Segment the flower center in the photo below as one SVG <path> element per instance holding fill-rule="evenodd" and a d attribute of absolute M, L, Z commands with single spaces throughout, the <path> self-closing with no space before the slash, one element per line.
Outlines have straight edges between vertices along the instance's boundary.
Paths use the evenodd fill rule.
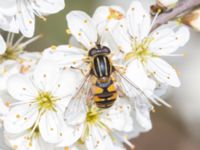
<path fill-rule="evenodd" d="M 7 48 L 7 49 L 3 55 L 0 55 L 0 63 L 4 61 L 5 60 L 9 59 L 12 60 L 16 60 L 21 52 L 22 52 L 22 50 L 18 50 Z"/>
<path fill-rule="evenodd" d="M 53 109 L 54 111 L 55 101 L 56 103 L 56 98 L 49 92 L 41 92 L 36 99 L 38 102 L 39 107 L 40 111 L 42 109 L 50 110 L 48 109 Z"/>
<path fill-rule="evenodd" d="M 145 63 L 148 57 L 150 56 L 152 57 L 156 55 L 154 54 L 153 53 L 149 51 L 149 47 L 150 43 L 154 40 L 152 38 L 148 37 L 144 39 L 141 43 L 137 43 L 136 41 L 133 42 L 133 46 L 131 47 L 133 47 L 132 51 L 126 54 L 125 56 L 125 60 L 127 61 L 133 58 L 140 60 L 143 63 Z"/>
<path fill-rule="evenodd" d="M 86 122 L 92 124 L 96 123 L 98 121 L 99 117 L 99 112 L 98 114 L 97 110 L 89 110 L 91 111 L 87 112 L 86 118 Z"/>
<path fill-rule="evenodd" d="M 96 107 L 91 108 L 88 112 L 87 111 L 86 118 L 84 128 L 83 134 L 82 135 L 80 139 L 79 140 L 80 145 L 81 143 L 83 144 L 88 136 L 89 136 L 91 131 L 90 130 L 91 125 L 94 126 L 96 126 L 100 124 L 99 117 L 100 117 L 100 113 Z"/>

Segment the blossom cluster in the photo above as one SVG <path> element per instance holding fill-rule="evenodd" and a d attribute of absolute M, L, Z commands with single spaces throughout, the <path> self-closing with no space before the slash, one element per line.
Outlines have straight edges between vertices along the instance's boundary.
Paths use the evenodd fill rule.
<path fill-rule="evenodd" d="M 35 15 L 45 20 L 44 16 L 59 12 L 63 9 L 65 5 L 64 0 L 36 0 L 32 1 L 20 0 L 17 1 L 11 0 L 9 1 L 0 1 L 0 28 L 9 32 L 5 40 L 0 34 L 0 130 L 1 134 L 0 139 L 0 149 L 5 150 L 13 149 L 16 150 L 76 150 L 80 149 L 95 150 L 122 150 L 126 149 L 124 145 L 134 148 L 129 139 L 137 137 L 139 133 L 151 130 L 152 126 L 150 115 L 156 109 L 153 107 L 163 105 L 171 107 L 168 103 L 160 98 L 168 86 L 179 87 L 180 83 L 176 70 L 165 61 L 162 57 L 177 56 L 182 55 L 174 53 L 188 42 L 190 34 L 188 28 L 184 26 L 172 26 L 164 25 L 153 31 L 152 28 L 158 14 L 154 18 L 144 9 L 142 4 L 138 1 L 134 0 L 131 4 L 127 12 L 119 6 L 99 6 L 92 17 L 82 11 L 74 10 L 68 13 L 66 17 L 68 28 L 66 31 L 70 36 L 69 43 L 57 46 L 51 46 L 42 52 L 31 52 L 25 51 L 26 46 L 39 38 L 39 35 L 25 41 L 24 37 L 32 37 L 34 34 L 35 20 Z M 101 56 L 103 60 L 97 59 L 97 65 L 95 66 L 95 55 L 91 54 L 93 49 L 97 53 L 104 52 Z M 98 77 L 97 73 L 91 72 L 96 66 L 99 70 L 99 74 L 103 74 L 102 68 L 107 74 L 106 79 L 104 77 Z M 106 86 L 106 90 L 97 86 L 97 83 L 103 86 L 109 81 L 114 82 L 110 86 Z M 110 93 L 117 98 L 112 103 L 108 103 L 109 99 L 107 98 Z M 104 69 L 100 61 L 107 62 L 111 62 Z M 16 36 L 19 32 L 23 34 L 23 37 Z M 109 68 L 113 70 L 110 74 L 108 72 Z M 102 103 L 97 102 L 103 99 Z M 103 95 L 104 99 L 99 95 Z"/>

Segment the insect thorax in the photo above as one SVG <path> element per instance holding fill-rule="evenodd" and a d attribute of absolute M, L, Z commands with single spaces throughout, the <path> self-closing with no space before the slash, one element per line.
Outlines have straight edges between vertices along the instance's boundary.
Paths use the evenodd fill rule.
<path fill-rule="evenodd" d="M 112 72 L 112 65 L 110 61 L 110 60 L 107 55 L 103 54 L 99 55 L 97 55 L 93 58 L 93 62 L 92 71 L 93 75 L 94 75 L 99 79 L 103 78 L 110 77 L 110 76 Z"/>

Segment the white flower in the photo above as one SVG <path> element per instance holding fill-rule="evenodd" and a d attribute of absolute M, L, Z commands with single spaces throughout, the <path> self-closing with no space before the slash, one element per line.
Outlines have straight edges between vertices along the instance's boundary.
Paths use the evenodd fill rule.
<path fill-rule="evenodd" d="M 121 134 L 117 134 L 117 131 L 123 131 L 127 132 L 132 130 L 132 120 L 130 116 L 130 109 L 131 111 L 130 105 L 124 103 L 124 104 L 120 102 L 116 102 L 114 106 L 108 109 L 103 110 L 99 109 L 95 106 L 93 106 L 87 110 L 86 115 L 85 113 L 85 118 L 82 122 L 76 121 L 78 122 L 73 121 L 79 119 L 75 118 L 72 120 L 66 121 L 67 125 L 65 130 L 66 130 L 63 140 L 64 141 L 59 144 L 59 146 L 71 145 L 75 143 L 73 142 L 80 141 L 79 142 L 84 144 L 88 150 L 102 150 L 117 149 L 121 150 L 125 148 L 120 144 L 120 140 L 121 141 L 125 142 L 131 146 L 132 146 Z"/>
<path fill-rule="evenodd" d="M 46 19 L 42 16 L 44 16 L 56 13 L 63 9 L 65 5 L 64 0 L 32 0 L 28 1 L 24 0 L 10 0 L 6 1 L 0 1 L 0 18 L 4 18 L 4 23 L 0 25 L 4 30 L 17 33 L 20 31 L 24 36 L 28 37 L 32 37 L 34 33 L 35 27 L 35 15 L 44 19 Z"/>
<path fill-rule="evenodd" d="M 178 56 L 175 54 L 171 54 L 174 52 L 180 47 L 184 46 L 189 39 L 189 32 L 186 27 L 182 27 L 175 32 L 172 28 L 162 27 L 150 33 L 151 28 L 153 23 L 151 23 L 150 15 L 143 10 L 142 4 L 138 1 L 134 1 L 131 5 L 126 15 L 126 19 L 119 24 L 112 32 L 113 37 L 118 45 L 118 47 L 124 54 L 124 60 L 130 63 L 136 62 L 142 65 L 147 74 L 152 76 L 156 78 L 159 82 L 178 87 L 180 84 L 179 78 L 178 78 L 175 70 L 166 62 L 159 56 Z"/>
<path fill-rule="evenodd" d="M 7 40 L 5 41 L 0 35 L 0 51 L 1 49 L 0 56 L 0 83 L 1 81 L 0 87 L 0 91 L 6 89 L 6 84 L 8 77 L 14 74 L 19 73 L 26 74 L 31 72 L 34 68 L 41 56 L 39 52 L 26 52 L 23 50 L 27 47 L 26 46 L 38 39 L 41 36 L 37 36 L 24 42 L 23 41 L 23 36 L 18 39 L 15 42 L 15 39 L 14 34 L 10 34 L 10 32 L 7 36 Z"/>
<path fill-rule="evenodd" d="M 17 134 L 25 131 L 30 128 L 32 128 L 32 134 L 38 127 L 42 137 L 45 141 L 52 143 L 56 143 L 62 138 L 64 121 L 62 115 L 63 112 L 68 102 L 68 97 L 69 99 L 72 92 L 73 94 L 76 88 L 72 86 L 78 82 L 76 73 L 69 70 L 67 72 L 59 70 L 58 66 L 51 62 L 42 62 L 38 64 L 38 65 L 32 75 L 27 76 L 22 74 L 11 76 L 7 83 L 9 94 L 19 102 L 10 105 L 12 105 L 10 112 L 5 116 L 4 124 L 5 130 L 9 133 Z"/>

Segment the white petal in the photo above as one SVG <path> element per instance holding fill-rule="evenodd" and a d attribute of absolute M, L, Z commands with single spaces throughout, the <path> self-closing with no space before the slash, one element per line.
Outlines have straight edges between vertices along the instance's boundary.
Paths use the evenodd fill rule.
<path fill-rule="evenodd" d="M 102 32 L 106 30 L 112 31 L 112 29 L 116 26 L 119 21 L 125 17 L 125 13 L 123 9 L 121 7 L 117 6 L 101 6 L 97 8 L 94 14 L 92 19 L 94 23 L 98 29 L 99 34 L 101 35 Z"/>
<path fill-rule="evenodd" d="M 37 118 L 38 114 L 37 104 L 32 104 L 28 103 L 30 104 L 24 104 L 13 107 L 6 117 L 4 123 L 5 130 L 10 133 L 19 133 L 24 131 L 32 127 Z"/>
<path fill-rule="evenodd" d="M 0 13 L 0 22 L 1 20 L 0 28 L 4 29 L 3 30 L 15 33 L 19 33 L 19 25 L 16 20 L 15 16 L 2 16 Z"/>
<path fill-rule="evenodd" d="M 29 150 L 42 150 L 46 149 L 51 150 L 55 150 L 55 145 L 45 142 L 42 138 L 43 137 L 38 136 L 40 137 L 33 138 L 32 143 L 31 149 Z"/>
<path fill-rule="evenodd" d="M 85 142 L 86 146 L 88 150 L 107 150 L 114 149 L 114 146 L 112 140 L 108 135 L 108 134 L 104 129 L 103 131 L 100 127 L 94 126 L 90 126 L 89 132 L 90 132 L 88 137 L 86 141 Z"/>
<path fill-rule="evenodd" d="M 7 105 L 6 107 L 6 105 L 1 97 L 0 98 L 0 109 L 1 107 L 0 112 L 0 117 L 1 117 L 8 113 L 9 109 Z"/>
<path fill-rule="evenodd" d="M 123 21 L 119 21 L 121 22 L 113 29 L 112 34 L 113 37 L 116 43 L 118 48 L 122 51 L 127 53 L 131 51 L 132 49 L 132 45 L 131 45 L 132 43 L 130 35 L 129 36 L 128 32 L 125 22 L 124 24 L 124 19 Z"/>
<path fill-rule="evenodd" d="M 140 62 L 141 61 L 135 60 L 131 62 L 128 65 L 125 76 L 129 79 L 141 89 L 145 91 L 146 90 L 148 90 L 153 91 L 155 87 L 155 82 L 147 77 L 147 75 L 144 69 L 144 68 Z"/>
<path fill-rule="evenodd" d="M 101 116 L 101 121 L 111 129 L 115 129 L 119 131 L 122 131 L 127 132 L 131 131 L 133 126 L 133 122 L 131 117 L 130 114 L 131 110 L 131 106 L 129 104 L 121 103 L 125 99 L 118 99 L 118 102 L 117 102 L 109 109 L 104 112 L 103 113 Z"/>
<path fill-rule="evenodd" d="M 69 28 L 73 36 L 75 36 L 78 41 L 80 42 L 89 50 L 94 47 L 95 47 L 97 40 L 97 31 L 93 23 L 92 22 L 91 18 L 85 13 L 81 11 L 71 11 L 67 16 L 67 20 Z"/>
<path fill-rule="evenodd" d="M 53 112 L 55 111 L 46 111 L 42 116 L 39 125 L 39 127 L 42 138 L 47 142 L 52 143 L 56 143 L 60 142 L 63 137 L 64 133 L 63 134 L 64 128 L 64 121 L 62 115 L 59 111 Z"/>
<path fill-rule="evenodd" d="M 48 61 L 44 60 L 46 61 L 41 61 L 37 66 L 34 72 L 33 77 L 33 81 L 37 89 L 48 92 L 51 92 L 55 87 L 58 77 L 59 79 L 60 72 L 59 67 L 56 63 L 51 61 Z"/>
<path fill-rule="evenodd" d="M 15 0 L 8 0 L 4 1 L 0 1 L 0 12 L 4 14 L 4 15 L 11 16 L 16 14 L 17 10 L 17 1 Z"/>
<path fill-rule="evenodd" d="M 188 41 L 190 37 L 189 29 L 186 27 L 182 27 L 176 32 L 175 33 L 172 29 L 168 28 L 160 29 L 152 33 L 153 40 L 148 49 L 156 54 L 161 55 L 166 55 L 174 52 L 180 47 L 184 46 Z"/>
<path fill-rule="evenodd" d="M 81 85 L 80 84 L 80 82 L 83 77 L 80 73 L 80 71 L 78 74 L 78 71 L 70 69 L 67 70 L 62 72 L 59 77 L 55 87 L 53 91 L 52 92 L 55 96 L 59 97 L 74 96 L 74 94 L 77 90 L 77 86 Z"/>
<path fill-rule="evenodd" d="M 7 60 L 3 62 L 0 66 L 0 84 L 1 82 L 0 86 L 0 90 L 4 90 L 7 89 L 7 82 L 8 78 L 14 74 L 19 73 L 20 67 L 19 63 L 15 61 L 9 60 Z"/>
<path fill-rule="evenodd" d="M 0 109 L 1 107 L 0 112 L 0 118 L 2 119 L 6 116 L 10 109 L 10 104 L 14 102 L 15 102 L 15 101 L 6 90 L 2 91 L 0 89 Z"/>
<path fill-rule="evenodd" d="M 135 118 L 138 123 L 143 129 L 143 131 L 148 131 L 152 128 L 151 117 L 150 119 L 151 105 L 145 100 L 141 101 L 139 101 L 135 102 Z"/>
<path fill-rule="evenodd" d="M 6 50 L 6 46 L 7 47 L 5 42 L 2 36 L 0 34 L 0 55 L 4 54 Z"/>
<path fill-rule="evenodd" d="M 104 33 L 101 33 L 101 37 L 100 44 L 109 48 L 111 52 L 112 60 L 113 61 L 117 61 L 122 60 L 123 55 L 119 50 L 118 46 L 114 40 L 110 32 L 106 31 L 102 32 Z"/>
<path fill-rule="evenodd" d="M 154 53 L 160 55 L 168 54 L 172 53 L 178 49 L 179 45 L 178 45 L 175 32 L 172 29 L 168 28 L 163 28 L 165 29 L 160 29 L 156 31 L 153 32 L 151 36 L 153 41 L 151 42 L 149 46 L 149 50 Z"/>
<path fill-rule="evenodd" d="M 150 31 L 151 21 L 149 13 L 147 13 L 144 9 L 142 5 L 139 1 L 133 1 L 127 13 L 127 23 L 129 30 L 129 31 L 133 38 L 134 38 L 139 41 L 141 41 L 144 37 L 148 35 L 149 31 Z"/>
<path fill-rule="evenodd" d="M 29 101 L 34 100 L 37 94 L 37 91 L 31 82 L 25 75 L 22 75 L 18 74 L 20 75 L 15 75 L 11 76 L 9 80 L 8 81 L 7 85 L 8 91 L 12 97 L 16 99 L 16 100 L 25 101 Z"/>
<path fill-rule="evenodd" d="M 43 1 L 39 0 L 36 0 L 32 2 L 32 7 L 38 12 L 43 15 L 47 15 L 56 13 L 62 10 L 63 8 L 64 10 L 65 5 L 65 1 L 63 0 L 44 0 L 46 1 L 42 0 Z"/>
<path fill-rule="evenodd" d="M 87 53 L 86 53 L 81 49 L 74 47 L 73 47 L 69 45 L 61 45 L 57 47 L 53 47 L 53 46 L 44 50 L 43 55 L 43 59 L 45 59 L 57 62 L 61 67 L 64 67 L 79 66 L 83 63 L 83 59 L 87 56 Z"/>
<path fill-rule="evenodd" d="M 74 36 L 70 36 L 68 42 L 71 48 L 71 45 L 73 45 L 73 47 L 78 47 L 76 48 L 80 47 L 81 48 L 82 47 L 81 42 L 80 44 Z"/>
<path fill-rule="evenodd" d="M 71 146 L 78 141 L 82 134 L 83 134 L 84 124 L 80 124 L 82 125 L 69 126 L 65 126 L 64 134 L 62 142 L 58 144 L 58 147 Z"/>
<path fill-rule="evenodd" d="M 20 30 L 24 36 L 28 37 L 32 37 L 34 33 L 35 27 L 35 17 L 32 8 L 29 4 L 28 1 L 24 0 L 20 0 L 18 6 L 19 4 L 18 9 L 19 7 L 19 12 L 17 12 L 16 16 L 17 22 L 19 25 Z"/>
<path fill-rule="evenodd" d="M 5 143 L 4 132 L 5 132 L 3 128 L 0 128 L 0 150 L 10 150 L 10 148 L 6 142 Z"/>
<path fill-rule="evenodd" d="M 189 41 L 190 37 L 190 33 L 188 27 L 182 26 L 184 27 L 180 27 L 178 31 L 176 33 L 176 37 L 179 47 L 182 47 L 183 46 Z"/>
<path fill-rule="evenodd" d="M 155 78 L 162 83 L 164 83 L 175 87 L 179 87 L 180 85 L 181 84 L 176 72 L 174 68 L 171 67 L 168 63 L 163 60 L 159 58 L 150 58 L 147 63 L 146 66 L 149 72 L 153 74 L 154 74 Z"/>

